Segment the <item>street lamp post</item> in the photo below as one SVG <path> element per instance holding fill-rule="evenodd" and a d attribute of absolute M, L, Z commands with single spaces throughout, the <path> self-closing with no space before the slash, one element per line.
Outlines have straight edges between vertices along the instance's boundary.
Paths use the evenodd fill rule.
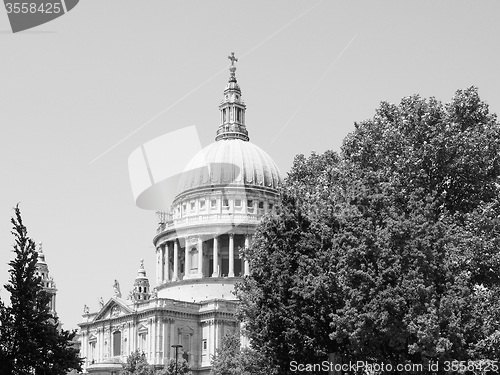
<path fill-rule="evenodd" d="M 183 347 L 179 344 L 175 344 L 170 347 L 176 348 L 175 349 L 175 375 L 178 375 L 178 367 L 177 369 L 178 363 L 178 349 Z"/>

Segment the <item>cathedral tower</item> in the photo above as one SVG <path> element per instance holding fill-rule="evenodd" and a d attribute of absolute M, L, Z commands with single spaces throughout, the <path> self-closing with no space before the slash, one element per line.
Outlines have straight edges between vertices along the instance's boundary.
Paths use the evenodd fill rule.
<path fill-rule="evenodd" d="M 135 280 L 134 284 L 133 297 L 134 301 L 141 302 L 149 300 L 151 295 L 150 291 L 150 287 L 149 280 L 146 275 L 146 272 L 144 266 L 144 261 L 142 258 L 140 268 L 138 271 L 138 275 Z"/>
<path fill-rule="evenodd" d="M 45 256 L 43 252 L 42 242 L 40 241 L 38 251 L 38 260 L 36 266 L 36 275 L 41 277 L 41 283 L 44 289 L 51 297 L 49 304 L 50 312 L 55 316 L 57 315 L 56 310 L 56 294 L 57 292 L 56 285 L 52 277 L 49 276 L 49 271 L 48 266 L 45 260 Z"/>

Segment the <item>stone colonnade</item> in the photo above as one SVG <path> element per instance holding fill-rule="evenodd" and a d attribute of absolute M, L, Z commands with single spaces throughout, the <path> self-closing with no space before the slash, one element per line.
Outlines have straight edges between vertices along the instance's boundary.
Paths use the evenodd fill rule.
<path fill-rule="evenodd" d="M 161 284 L 181 280 L 209 277 L 232 277 L 250 274 L 250 267 L 248 259 L 242 259 L 242 264 L 239 265 L 240 270 L 239 274 L 235 275 L 235 261 L 240 262 L 240 254 L 236 255 L 235 252 L 240 247 L 249 248 L 252 235 L 246 234 L 229 233 L 217 236 L 204 241 L 203 236 L 189 236 L 177 238 L 165 242 L 158 246 L 156 250 L 157 256 L 156 271 L 157 279 L 157 284 Z M 181 251 L 181 240 L 184 244 L 184 253 L 182 258 L 180 257 Z M 221 248 L 221 242 L 227 243 L 227 247 Z M 206 270 L 212 268 L 211 273 Z M 211 260 L 212 264 L 206 264 Z"/>

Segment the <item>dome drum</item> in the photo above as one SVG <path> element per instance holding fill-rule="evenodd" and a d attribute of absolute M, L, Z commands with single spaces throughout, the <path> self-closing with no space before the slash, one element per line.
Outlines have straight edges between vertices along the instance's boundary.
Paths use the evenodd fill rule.
<path fill-rule="evenodd" d="M 175 283 L 166 283 L 158 287 L 158 297 L 180 300 L 185 300 L 188 302 L 195 302 L 219 299 L 224 300 L 231 299 L 235 299 L 232 293 L 235 284 L 238 279 L 236 278 L 218 277 L 209 277 L 211 278 L 197 279 L 189 279 L 185 281 L 179 281 Z M 188 295 L 188 300 L 185 299 Z"/>
<path fill-rule="evenodd" d="M 248 259 L 243 258 L 243 249 L 249 247 L 252 231 L 243 231 L 239 231 L 211 234 L 188 234 L 171 236 L 167 238 L 162 238 L 161 242 L 157 243 L 157 250 L 159 261 L 163 266 L 158 279 L 158 289 L 162 289 L 164 284 L 173 285 L 181 281 L 189 284 L 189 280 L 201 279 L 214 284 L 214 280 L 218 278 L 233 278 L 248 275 L 249 269 Z M 186 300 L 186 296 L 181 300 Z"/>
<path fill-rule="evenodd" d="M 209 196 L 202 194 L 197 196 L 192 194 L 184 200 L 179 202 L 172 213 L 157 212 L 158 220 L 157 235 L 154 240 L 155 244 L 160 239 L 182 234 L 191 231 L 200 231 L 225 232 L 239 228 L 253 232 L 265 214 L 274 212 L 276 208 L 276 196 L 271 194 L 256 193 L 243 195 L 240 191 L 229 194 L 219 195 L 213 194 Z"/>

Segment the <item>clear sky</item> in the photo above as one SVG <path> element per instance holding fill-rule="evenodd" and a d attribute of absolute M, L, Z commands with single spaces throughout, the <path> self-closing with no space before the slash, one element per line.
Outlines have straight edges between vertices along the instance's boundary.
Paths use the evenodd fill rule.
<path fill-rule="evenodd" d="M 113 280 L 118 279 L 125 297 L 131 289 L 142 257 L 153 287 L 155 283 L 155 256 L 152 242 L 157 222 L 154 212 L 136 208 L 130 187 L 127 160 L 132 151 L 147 141 L 179 128 L 196 125 L 202 146 L 213 142 L 219 122 L 218 106 L 229 75 L 227 54 L 234 51 L 239 59 L 236 73 L 247 107 L 247 126 L 251 141 L 270 153 L 285 176 L 296 154 L 338 150 L 345 135 L 353 130 L 354 122 L 370 118 L 381 101 L 399 102 L 401 97 L 416 94 L 449 102 L 455 91 L 475 84 L 493 112 L 500 113 L 500 1 L 295 1 L 250 1 L 82 0 L 70 13 L 49 23 L 16 35 L 11 33 L 6 11 L 0 8 L 0 283 L 5 285 L 13 240 L 10 221 L 13 206 L 19 202 L 30 235 L 36 242 L 43 241 L 47 261 L 58 288 L 57 309 L 66 328 L 76 328 L 86 303 L 95 312 L 101 295 L 105 301 L 113 295 Z M 164 110 L 160 116 L 126 139 L 129 135 Z M 0 296 L 6 301 L 8 292 L 1 289 Z"/>

